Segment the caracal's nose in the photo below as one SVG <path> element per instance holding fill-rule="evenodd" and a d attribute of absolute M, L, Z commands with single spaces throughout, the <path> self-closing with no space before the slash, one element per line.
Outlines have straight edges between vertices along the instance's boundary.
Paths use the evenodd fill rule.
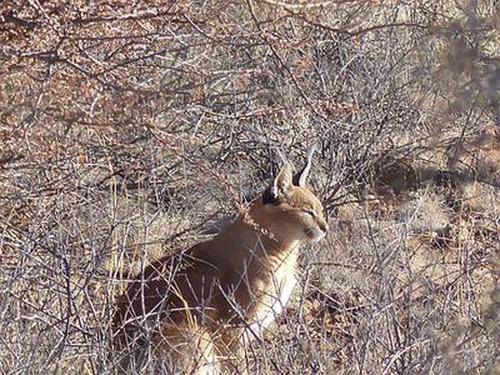
<path fill-rule="evenodd" d="M 328 232 L 329 228 L 328 223 L 327 225 L 326 221 L 321 221 L 320 220 L 319 225 L 320 230 L 324 232 L 324 233 Z"/>

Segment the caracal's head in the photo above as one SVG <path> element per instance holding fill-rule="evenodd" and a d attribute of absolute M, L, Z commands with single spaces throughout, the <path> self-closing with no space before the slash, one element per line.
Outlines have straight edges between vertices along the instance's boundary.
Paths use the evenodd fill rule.
<path fill-rule="evenodd" d="M 264 193 L 259 203 L 259 223 L 264 226 L 282 241 L 290 242 L 297 241 L 307 241 L 316 242 L 323 238 L 329 229 L 326 221 L 322 204 L 312 191 L 306 185 L 311 165 L 314 148 L 308 155 L 306 166 L 294 176 L 291 164 L 286 163 L 273 180 L 271 185 Z"/>

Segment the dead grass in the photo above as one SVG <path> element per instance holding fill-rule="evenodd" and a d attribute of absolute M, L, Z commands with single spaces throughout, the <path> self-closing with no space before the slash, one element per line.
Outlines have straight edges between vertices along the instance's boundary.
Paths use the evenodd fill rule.
<path fill-rule="evenodd" d="M 312 143 L 320 145 L 313 184 L 328 211 L 332 230 L 325 242 L 304 250 L 301 260 L 302 280 L 291 304 L 273 332 L 246 350 L 247 360 L 254 373 L 437 374 L 498 373 L 500 296 L 498 285 L 499 181 L 498 37 L 495 33 L 499 13 L 493 1 L 475 2 L 426 1 L 417 3 L 360 1 L 332 3 L 324 7 L 289 7 L 272 2 L 180 1 L 173 4 L 161 2 L 97 2 L 92 7 L 82 1 L 64 3 L 56 0 L 44 2 L 13 1 L 0 5 L 0 373 L 114 373 L 110 354 L 110 324 L 116 298 L 126 285 L 128 276 L 158 257 L 204 239 L 219 230 L 250 199 L 263 190 L 279 163 L 278 150 L 295 162 Z"/>

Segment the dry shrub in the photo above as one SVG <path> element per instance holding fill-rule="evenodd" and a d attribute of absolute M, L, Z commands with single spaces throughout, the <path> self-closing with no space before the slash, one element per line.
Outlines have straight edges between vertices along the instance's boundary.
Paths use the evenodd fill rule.
<path fill-rule="evenodd" d="M 319 144 L 314 186 L 328 210 L 334 229 L 325 242 L 305 251 L 301 260 L 302 284 L 275 332 L 247 349 L 247 362 L 256 372 L 357 373 L 493 373 L 497 357 L 498 271 L 498 156 L 491 142 L 496 142 L 499 117 L 497 43 L 498 10 L 494 1 L 473 2 L 425 1 L 416 3 L 359 1 L 314 3 L 262 1 L 94 2 L 31 1 L 13 0 L 0 5 L 0 318 L 0 369 L 6 373 L 96 373 L 113 370 L 110 354 L 110 323 L 115 299 L 127 283 L 127 277 L 157 257 L 212 235 L 245 203 L 263 189 L 279 162 L 278 150 L 297 163 L 308 145 Z"/>

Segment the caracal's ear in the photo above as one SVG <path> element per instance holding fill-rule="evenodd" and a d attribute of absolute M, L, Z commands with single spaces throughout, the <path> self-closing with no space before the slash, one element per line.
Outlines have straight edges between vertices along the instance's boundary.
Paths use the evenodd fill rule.
<path fill-rule="evenodd" d="M 270 188 L 265 191 L 263 199 L 265 204 L 278 202 L 280 198 L 286 197 L 289 193 L 292 187 L 293 183 L 293 171 L 291 165 L 286 162 L 274 179 Z"/>
<path fill-rule="evenodd" d="M 313 155 L 316 150 L 316 146 L 313 146 L 309 151 L 307 156 L 307 160 L 305 165 L 293 178 L 293 184 L 300 187 L 305 187 L 307 182 L 308 176 L 311 168 Z"/>

